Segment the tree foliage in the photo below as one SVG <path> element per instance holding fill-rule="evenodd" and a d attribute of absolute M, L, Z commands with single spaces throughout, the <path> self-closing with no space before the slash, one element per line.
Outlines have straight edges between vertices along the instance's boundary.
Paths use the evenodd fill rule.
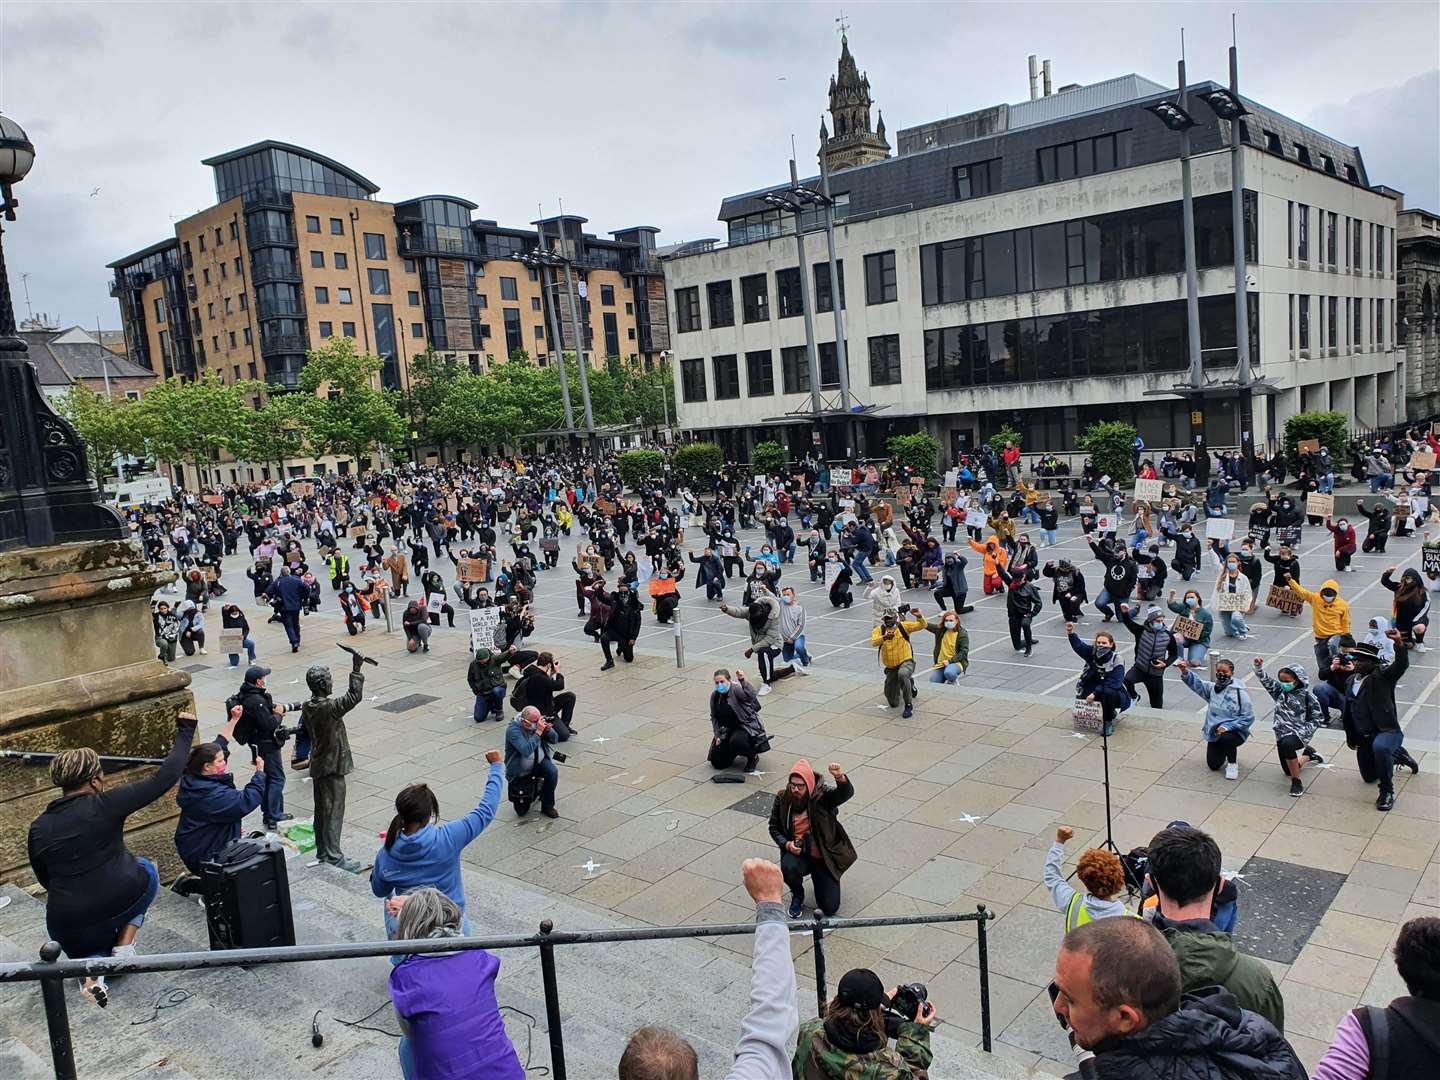
<path fill-rule="evenodd" d="M 1284 430 L 1284 438 L 1286 453 L 1292 468 L 1298 471 L 1300 467 L 1299 442 L 1308 439 L 1318 439 L 1336 461 L 1345 461 L 1349 420 L 1345 413 L 1334 411 L 1312 411 L 1297 414 L 1287 419 Z"/>
<path fill-rule="evenodd" d="M 637 449 L 621 453 L 618 458 L 618 468 L 622 482 L 632 491 L 639 490 L 645 482 L 660 477 L 663 471 L 665 457 L 663 453 L 656 450 Z"/>
<path fill-rule="evenodd" d="M 54 401 L 57 411 L 74 426 L 90 454 L 92 472 L 97 481 L 114 471 L 113 462 L 117 455 L 143 455 L 146 451 L 145 440 L 136 421 L 137 404 L 123 397 L 107 399 L 80 383 L 75 383 Z"/>
<path fill-rule="evenodd" d="M 675 450 L 672 460 L 672 465 L 678 478 L 686 485 L 707 488 L 724 466 L 723 450 L 716 444 L 708 442 L 694 442 Z"/>
<path fill-rule="evenodd" d="M 786 449 L 774 441 L 758 442 L 752 450 L 751 462 L 754 473 L 758 475 L 775 476 L 779 475 L 785 464 L 787 457 Z"/>
<path fill-rule="evenodd" d="M 1100 475 L 1107 475 L 1118 484 L 1126 485 L 1134 476 L 1133 446 L 1138 432 L 1134 426 L 1123 422 L 1108 421 L 1093 424 L 1076 438 L 1076 447 L 1089 455 Z"/>
<path fill-rule="evenodd" d="M 348 455 L 357 460 L 373 449 L 403 445 L 407 432 L 397 409 L 397 395 L 375 388 L 374 382 L 384 364 L 380 358 L 357 353 L 353 338 L 336 336 L 321 347 L 310 351 L 300 377 L 299 391 L 308 397 L 304 411 L 307 440 L 313 452 Z"/>
<path fill-rule="evenodd" d="M 151 454 L 158 460 L 170 462 L 189 462 L 198 468 L 216 461 L 221 451 L 244 453 L 251 430 L 252 400 L 267 389 L 261 382 L 245 380 L 227 384 L 215 370 L 207 370 L 194 380 L 164 379 L 150 388 L 135 408 L 138 428 Z"/>
<path fill-rule="evenodd" d="M 910 434 L 893 436 L 887 441 L 887 450 L 893 462 L 902 469 L 908 468 L 912 473 L 928 479 L 936 476 L 940 463 L 941 443 L 924 431 Z"/>
<path fill-rule="evenodd" d="M 1007 443 L 1013 444 L 1017 449 L 1022 447 L 1022 435 L 1007 423 L 986 441 L 989 446 L 997 456 L 1003 453 Z"/>

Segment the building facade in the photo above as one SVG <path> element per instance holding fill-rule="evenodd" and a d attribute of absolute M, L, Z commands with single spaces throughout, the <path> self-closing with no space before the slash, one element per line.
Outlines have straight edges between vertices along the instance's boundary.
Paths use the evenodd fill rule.
<path fill-rule="evenodd" d="M 1430 419 L 1440 416 L 1440 322 L 1437 318 L 1437 303 L 1440 299 L 1440 214 L 1420 209 L 1404 209 L 1398 215 L 1398 303 L 1400 310 L 1400 345 L 1404 350 L 1406 366 L 1406 405 L 1408 418 L 1414 420 Z"/>
<path fill-rule="evenodd" d="M 137 400 L 156 382 L 157 375 L 109 349 L 101 336 L 77 326 L 66 329 L 55 327 L 21 329 L 20 335 L 27 345 L 27 354 L 35 365 L 42 394 L 52 402 L 63 396 L 71 387 L 78 384 L 99 395 Z"/>
<path fill-rule="evenodd" d="M 882 456 L 889 435 L 925 429 L 952 452 L 973 446 L 1007 424 L 1022 432 L 1027 449 L 1068 449 L 1091 422 L 1116 418 L 1133 422 L 1151 448 L 1189 445 L 1189 405 L 1162 393 L 1186 378 L 1188 359 L 1179 137 L 1144 108 L 1175 92 L 1133 75 L 901 131 L 898 156 L 846 169 L 831 176 L 851 424 L 822 424 L 825 456 Z M 1360 152 L 1247 100 L 1241 130 L 1249 335 L 1254 372 L 1280 391 L 1255 403 L 1255 445 L 1264 446 L 1296 411 L 1335 408 L 1367 428 L 1403 417 L 1404 360 L 1396 345 L 1396 200 L 1370 186 Z M 801 216 L 808 266 L 797 266 L 795 216 L 765 204 L 777 186 L 724 199 L 719 215 L 729 239 L 667 258 L 680 425 L 743 458 L 755 441 L 774 438 L 798 453 L 814 445 L 802 300 L 808 295 L 814 318 L 822 393 L 835 408 L 840 373 L 823 223 L 817 211 Z M 1191 86 L 1192 156 L 1202 347 L 1207 382 L 1233 379 L 1237 363 L 1228 124 L 1197 97 L 1214 85 Z M 1234 397 L 1205 405 L 1207 439 L 1212 446 L 1238 443 Z"/>
<path fill-rule="evenodd" d="M 341 163 L 301 147 L 267 141 L 204 160 L 215 175 L 216 205 L 175 223 L 174 236 L 110 264 L 130 358 L 159 376 L 189 378 L 214 370 L 227 380 L 258 379 L 290 390 L 297 385 L 309 350 L 338 335 L 353 338 L 358 350 L 382 358 L 381 387 L 407 390 L 411 359 L 430 348 L 461 360 L 477 373 L 520 352 L 537 364 L 553 363 L 560 350 L 575 353 L 580 340 L 592 366 L 611 356 L 636 359 L 651 368 L 669 346 L 666 294 L 651 225 L 622 230 L 602 239 L 583 231 L 586 219 L 574 215 L 537 222 L 524 230 L 473 217 L 477 205 L 457 196 L 431 195 L 395 203 L 380 200 L 378 185 Z M 546 289 L 521 259 L 542 245 L 563 254 L 574 276 L 583 337 L 575 333 L 566 289 Z M 218 477 L 225 482 L 270 480 L 269 469 L 226 462 Z M 290 465 L 291 476 L 341 466 L 327 458 Z M 549 341 L 553 325 L 564 326 L 562 350 Z"/>

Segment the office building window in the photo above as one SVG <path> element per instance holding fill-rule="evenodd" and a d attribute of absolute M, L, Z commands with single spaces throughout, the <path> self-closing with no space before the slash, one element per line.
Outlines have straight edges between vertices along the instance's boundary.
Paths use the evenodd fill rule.
<path fill-rule="evenodd" d="M 202 270 L 203 279 L 203 283 L 207 286 L 211 284 L 211 277 L 209 269 L 207 268 Z"/>
<path fill-rule="evenodd" d="M 837 388 L 840 382 L 839 375 L 840 370 L 838 356 L 838 351 L 835 342 L 818 343 L 817 349 L 821 382 L 821 389 Z M 848 349 L 846 369 L 848 374 Z"/>
<path fill-rule="evenodd" d="M 734 326 L 733 286 L 729 280 L 724 281 L 707 283 L 706 290 L 711 328 Z M 627 313 L 632 305 L 627 304 Z"/>
<path fill-rule="evenodd" d="M 834 305 L 829 261 L 815 264 L 813 268 L 813 275 L 815 294 L 815 307 L 817 312 L 833 312 Z M 837 259 L 835 268 L 841 296 L 840 309 L 846 311 L 844 281 L 844 267 L 843 260 Z"/>
<path fill-rule="evenodd" d="M 515 308 L 504 308 L 502 313 L 506 342 L 506 356 L 512 356 L 518 351 L 524 349 L 524 344 L 520 310 Z"/>
<path fill-rule="evenodd" d="M 1385 268 L 1386 228 L 1382 225 L 1375 225 L 1373 241 L 1374 251 L 1374 264 L 1376 273 L 1383 275 Z"/>
<path fill-rule="evenodd" d="M 616 357 L 620 356 L 620 343 L 618 329 L 618 320 L 615 312 L 602 312 L 602 318 L 603 330 L 605 342 L 605 355 Z"/>
<path fill-rule="evenodd" d="M 477 294 L 475 298 L 477 308 L 481 310 L 488 309 L 488 297 L 484 294 Z"/>
<path fill-rule="evenodd" d="M 634 307 L 633 302 L 626 302 L 624 306 L 627 316 L 633 316 L 634 312 Z"/>
<path fill-rule="evenodd" d="M 218 353 L 220 349 L 219 339 L 218 335 L 212 335 L 212 352 Z"/>
<path fill-rule="evenodd" d="M 872 386 L 889 385 L 897 385 L 901 383 L 901 361 L 898 335 L 885 335 L 869 338 L 869 349 L 870 382 Z"/>
<path fill-rule="evenodd" d="M 1326 346 L 1332 349 L 1337 348 L 1338 338 L 1338 298 L 1332 296 L 1326 299 L 1327 316 L 1326 323 Z"/>
<path fill-rule="evenodd" d="M 229 234 L 231 239 L 238 239 L 238 223 L 233 220 L 229 224 Z"/>
<path fill-rule="evenodd" d="M 1355 297 L 1352 303 L 1352 346 L 1357 350 L 1362 345 L 1363 319 L 1362 298 Z"/>
<path fill-rule="evenodd" d="M 1386 300 L 1377 298 L 1375 319 L 1376 329 L 1376 343 L 1381 352 L 1385 349 L 1388 337 L 1386 319 Z"/>
<path fill-rule="evenodd" d="M 310 265 L 314 268 L 325 268 L 325 259 L 323 251 L 310 251 Z"/>
<path fill-rule="evenodd" d="M 676 319 L 677 333 L 695 332 L 701 330 L 701 319 L 698 286 L 675 289 Z"/>
<path fill-rule="evenodd" d="M 242 339 L 244 344 L 248 346 L 252 344 L 252 335 L 250 327 L 246 327 L 242 329 Z M 254 373 L 252 369 L 252 378 Z"/>
<path fill-rule="evenodd" d="M 541 311 L 541 302 L 539 297 L 531 297 L 531 310 L 536 312 Z"/>
<path fill-rule="evenodd" d="M 1037 151 L 1038 169 L 1041 183 L 1069 180 L 1114 170 L 1128 164 L 1130 131 L 1126 130 L 1043 148 Z"/>
<path fill-rule="evenodd" d="M 810 378 L 807 348 L 803 346 L 781 348 L 781 355 L 783 390 L 785 394 L 806 393 L 810 391 Z"/>
<path fill-rule="evenodd" d="M 424 334 L 423 324 L 419 322 L 411 322 L 410 327 L 411 337 L 415 339 L 422 339 Z"/>
<path fill-rule="evenodd" d="M 353 302 L 351 289 L 342 287 L 337 289 L 337 296 L 339 304 L 349 304 Z"/>
<path fill-rule="evenodd" d="M 1338 265 L 1338 215 L 1333 212 L 1325 212 L 1325 262 L 1333 268 Z"/>
<path fill-rule="evenodd" d="M 893 302 L 897 299 L 896 266 L 894 250 L 865 255 L 866 291 L 867 304 L 872 305 Z"/>
<path fill-rule="evenodd" d="M 213 320 L 215 316 L 215 306 L 213 302 L 207 302 L 207 318 Z"/>
<path fill-rule="evenodd" d="M 1287 258 L 1295 260 L 1295 204 L 1292 200 L 1287 205 Z"/>
<path fill-rule="evenodd" d="M 220 277 L 222 281 L 227 280 L 228 278 L 228 264 L 223 262 L 219 263 Z"/>
<path fill-rule="evenodd" d="M 155 298 L 153 302 L 155 322 L 158 324 L 162 324 L 166 322 L 166 311 L 163 298 Z"/>
<path fill-rule="evenodd" d="M 388 270 L 383 268 L 367 268 L 368 290 L 373 295 L 390 295 L 390 282 Z"/>
<path fill-rule="evenodd" d="M 333 253 L 333 265 L 335 269 L 340 270 L 348 269 L 348 255 L 344 252 L 337 251 Z"/>
<path fill-rule="evenodd" d="M 614 285 L 601 285 L 601 304 L 604 306 L 614 306 L 615 302 Z"/>
<path fill-rule="evenodd" d="M 240 293 L 238 299 L 240 311 L 248 311 L 248 301 L 247 294 L 244 293 Z"/>
<path fill-rule="evenodd" d="M 416 265 L 415 260 L 407 258 L 402 260 L 402 265 L 405 273 L 412 274 L 416 272 Z"/>
<path fill-rule="evenodd" d="M 1301 295 L 1298 300 L 1298 327 L 1299 349 L 1303 351 L 1310 348 L 1310 295 Z"/>
<path fill-rule="evenodd" d="M 329 218 L 330 233 L 333 235 L 344 235 L 344 226 L 343 219 L 337 218 Z"/>
<path fill-rule="evenodd" d="M 387 259 L 386 248 L 386 241 L 383 234 L 363 233 L 365 257 L 371 260 L 383 260 Z"/>
<path fill-rule="evenodd" d="M 712 359 L 716 400 L 734 399 L 739 397 L 739 377 L 737 356 L 733 354 L 716 356 Z"/>
<path fill-rule="evenodd" d="M 233 266 L 235 273 L 239 276 L 243 277 L 242 258 L 238 256 L 233 260 Z"/>
<path fill-rule="evenodd" d="M 229 347 L 233 349 L 233 348 L 237 347 L 237 334 L 233 331 L 228 331 L 228 339 Z"/>
<path fill-rule="evenodd" d="M 747 382 L 749 397 L 773 396 L 775 389 L 772 355 L 770 350 L 746 352 Z"/>
<path fill-rule="evenodd" d="M 770 319 L 768 301 L 767 275 L 759 274 L 741 278 L 742 307 L 743 321 L 748 324 Z"/>
<path fill-rule="evenodd" d="M 1297 253 L 1296 258 L 1300 261 L 1304 262 L 1309 260 L 1309 206 L 1302 204 L 1296 204 L 1297 229 L 1296 233 L 1297 239 Z"/>
<path fill-rule="evenodd" d="M 224 297 L 224 306 L 225 314 L 228 316 L 233 314 L 233 299 L 230 297 Z"/>
<path fill-rule="evenodd" d="M 342 323 L 342 335 L 347 337 L 356 338 L 356 326 L 354 322 L 346 321 Z"/>
<path fill-rule="evenodd" d="M 956 167 L 953 172 L 955 197 L 960 200 L 992 194 L 999 190 L 1000 180 L 1001 159 L 997 158 Z"/>
<path fill-rule="evenodd" d="M 627 327 L 627 337 L 629 341 L 636 341 L 636 332 L 634 327 L 632 326 Z"/>
<path fill-rule="evenodd" d="M 518 292 L 517 279 L 513 277 L 502 277 L 500 278 L 501 294 L 502 300 L 509 301 L 518 301 Z"/>
<path fill-rule="evenodd" d="M 198 247 L 201 252 L 207 251 L 205 237 L 203 233 L 198 235 Z"/>
<path fill-rule="evenodd" d="M 1358 272 L 1362 268 L 1363 262 L 1362 222 L 1358 219 L 1352 219 L 1351 223 L 1352 229 L 1350 260 L 1351 269 Z"/>
<path fill-rule="evenodd" d="M 776 270 L 776 283 L 778 314 L 782 318 L 801 316 L 803 312 L 800 270 L 796 268 Z"/>
<path fill-rule="evenodd" d="M 707 400 L 704 366 L 704 359 L 696 358 L 694 359 L 685 359 L 680 362 L 680 369 L 682 381 L 682 397 L 685 402 L 701 402 Z"/>
<path fill-rule="evenodd" d="M 542 325 L 536 324 L 533 328 L 534 337 L 537 342 L 543 341 L 544 335 L 544 329 Z"/>
<path fill-rule="evenodd" d="M 1288 344 L 1289 350 L 1293 353 L 1296 348 L 1296 330 L 1295 326 L 1296 308 L 1296 298 L 1294 294 L 1290 294 L 1288 298 L 1287 314 L 1288 334 Z"/>
<path fill-rule="evenodd" d="M 412 306 L 420 306 L 420 292 L 411 290 L 413 291 L 407 291 L 407 303 Z"/>
<path fill-rule="evenodd" d="M 223 233 L 221 227 L 215 227 L 215 242 L 217 247 L 222 246 L 223 244 Z"/>

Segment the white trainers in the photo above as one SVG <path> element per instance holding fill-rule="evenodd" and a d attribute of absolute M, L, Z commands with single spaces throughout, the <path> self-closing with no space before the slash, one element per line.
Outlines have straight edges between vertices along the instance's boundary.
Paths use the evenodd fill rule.
<path fill-rule="evenodd" d="M 1225 767 L 1225 776 L 1227 780 L 1235 781 L 1239 776 L 1238 763 L 1227 763 Z"/>
<path fill-rule="evenodd" d="M 809 676 L 808 666 L 797 662 L 793 665 L 796 673 L 801 676 Z"/>
<path fill-rule="evenodd" d="M 207 655 L 207 651 L 203 646 L 198 650 L 200 655 Z"/>
<path fill-rule="evenodd" d="M 771 693 L 772 689 L 770 685 L 766 683 L 762 683 L 762 685 L 757 692 L 757 696 L 763 697 Z"/>

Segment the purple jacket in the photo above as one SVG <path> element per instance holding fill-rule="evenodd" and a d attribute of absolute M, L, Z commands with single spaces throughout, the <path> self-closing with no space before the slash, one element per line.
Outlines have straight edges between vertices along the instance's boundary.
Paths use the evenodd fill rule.
<path fill-rule="evenodd" d="M 491 1080 L 525 1080 L 525 1075 L 499 1013 L 494 984 L 501 964 L 491 953 L 476 949 L 447 954 L 411 955 L 390 972 L 390 991 L 396 1013 L 409 1026 L 409 1043 L 417 1076 L 430 1080 L 470 1080 L 479 1076 Z"/>

